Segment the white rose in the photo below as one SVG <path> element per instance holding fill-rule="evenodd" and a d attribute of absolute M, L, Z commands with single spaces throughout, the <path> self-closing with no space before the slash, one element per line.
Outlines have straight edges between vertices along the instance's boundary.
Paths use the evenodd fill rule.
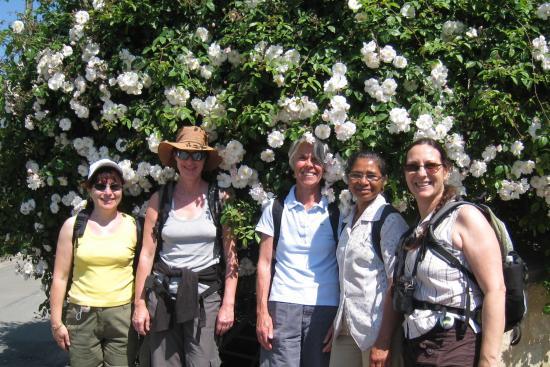
<path fill-rule="evenodd" d="M 330 127 L 328 125 L 324 124 L 319 124 L 321 125 L 316 126 L 315 131 L 314 129 L 315 134 L 319 139 L 324 140 L 330 137 L 331 131 Z"/>
<path fill-rule="evenodd" d="M 270 163 L 268 162 L 273 162 L 275 159 L 275 155 L 272 149 L 267 149 L 263 151 L 262 151 L 260 156 L 261 160 Z"/>
<path fill-rule="evenodd" d="M 59 128 L 60 126 L 61 130 L 66 131 L 70 130 L 71 126 L 71 120 L 67 118 L 62 118 L 59 122 Z"/>
<path fill-rule="evenodd" d="M 411 3 L 405 3 L 402 7 L 400 11 L 401 15 L 406 18 L 414 18 L 416 14 L 415 11 L 415 9 Z"/>
<path fill-rule="evenodd" d="M 396 52 L 391 45 L 385 45 L 380 51 L 380 59 L 385 63 L 391 63 L 396 56 Z"/>
<path fill-rule="evenodd" d="M 348 0 L 348 6 L 351 10 L 355 12 L 355 11 L 359 10 L 362 6 L 363 5 L 356 0 Z"/>
<path fill-rule="evenodd" d="M 80 25 L 83 25 L 88 22 L 89 18 L 89 15 L 87 11 L 81 10 L 82 11 L 78 11 L 75 15 L 75 22 Z"/>
<path fill-rule="evenodd" d="M 19 34 L 23 32 L 25 27 L 23 22 L 19 20 L 17 20 L 12 23 L 11 28 L 14 33 Z"/>
<path fill-rule="evenodd" d="M 394 68 L 395 67 L 401 69 L 405 68 L 406 67 L 408 63 L 406 58 L 402 56 L 396 56 L 393 61 Z"/>
<path fill-rule="evenodd" d="M 278 130 L 274 130 L 269 134 L 267 139 L 268 143 L 269 146 L 273 148 L 277 148 L 281 147 L 284 143 L 284 134 Z"/>

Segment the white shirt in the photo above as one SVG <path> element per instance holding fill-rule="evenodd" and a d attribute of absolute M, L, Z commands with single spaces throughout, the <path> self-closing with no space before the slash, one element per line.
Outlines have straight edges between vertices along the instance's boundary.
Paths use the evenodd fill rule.
<path fill-rule="evenodd" d="M 418 300 L 464 309 L 466 304 L 466 293 L 468 278 L 459 269 L 452 267 L 429 250 L 427 250 L 424 258 L 418 265 L 416 277 L 417 285 L 413 297 Z M 427 310 L 414 310 L 412 314 L 407 316 L 403 324 L 406 338 L 411 339 L 422 335 L 433 329 L 443 312 Z M 469 270 L 469 266 L 462 251 L 452 246 L 452 231 L 460 209 L 454 211 L 448 216 L 435 228 L 434 233 L 436 239 L 445 241 L 445 249 L 458 259 Z M 481 305 L 483 301 L 483 296 L 478 286 L 470 281 L 470 309 L 472 310 Z M 419 248 L 407 253 L 405 264 L 405 275 L 411 275 Z M 476 334 L 481 330 L 479 326 L 470 318 L 469 325 Z M 459 319 L 465 318 L 447 311 L 447 314 Z M 429 214 L 421 224 L 429 220 L 433 215 Z"/>
<path fill-rule="evenodd" d="M 378 257 L 372 242 L 372 224 L 379 219 L 386 202 L 385 198 L 379 194 L 376 198 L 364 211 L 353 226 L 352 221 L 355 214 L 356 206 L 343 221 L 343 230 L 340 236 L 337 251 L 337 257 L 339 268 L 340 302 L 334 324 L 335 336 L 339 334 L 342 329 L 344 317 L 350 333 L 360 349 L 364 351 L 372 346 L 377 338 L 381 324 L 383 311 L 383 306 L 388 287 L 388 278 L 393 277 L 393 269 L 395 262 L 395 254 L 401 235 L 407 231 L 408 226 L 402 216 L 397 213 L 393 213 L 387 216 L 381 228 L 381 248 L 384 261 Z"/>
<path fill-rule="evenodd" d="M 336 243 L 330 222 L 327 199 L 323 196 L 320 202 L 316 204 L 308 210 L 295 198 L 295 188 L 293 186 L 285 199 L 281 222 L 279 240 L 276 249 L 276 257 L 275 272 L 272 282 L 269 300 L 274 301 L 306 305 L 314 305 L 337 306 L 339 293 L 338 280 L 338 270 L 335 253 L 336 249 Z M 264 210 L 256 227 L 257 231 L 273 237 L 274 229 L 272 212 L 273 200 Z"/>

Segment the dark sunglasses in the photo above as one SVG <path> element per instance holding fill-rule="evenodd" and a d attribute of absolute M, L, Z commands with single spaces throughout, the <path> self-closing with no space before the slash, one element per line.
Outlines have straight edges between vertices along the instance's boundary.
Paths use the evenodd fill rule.
<path fill-rule="evenodd" d="M 415 164 L 406 164 L 404 167 L 405 172 L 410 173 L 414 173 L 419 171 L 422 166 L 428 174 L 433 174 L 437 173 L 443 164 L 439 163 L 427 163 L 423 165 Z"/>
<path fill-rule="evenodd" d="M 189 151 L 179 150 L 174 150 L 174 155 L 178 158 L 182 160 L 186 160 L 190 158 L 194 161 L 200 161 L 205 159 L 207 154 L 207 153 L 203 151 L 187 152 Z"/>
<path fill-rule="evenodd" d="M 93 185 L 94 189 L 95 189 L 102 192 L 104 191 L 109 187 L 112 192 L 118 191 L 122 189 L 122 185 L 117 183 L 107 184 L 101 183 L 97 183 Z"/>

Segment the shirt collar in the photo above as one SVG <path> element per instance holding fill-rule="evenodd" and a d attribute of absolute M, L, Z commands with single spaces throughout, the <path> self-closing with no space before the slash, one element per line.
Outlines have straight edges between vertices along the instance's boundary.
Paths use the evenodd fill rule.
<path fill-rule="evenodd" d="M 380 208 L 387 204 L 386 200 L 382 194 L 378 194 L 371 204 L 365 209 L 358 221 L 364 222 L 375 221 L 379 219 L 382 211 Z M 352 209 L 348 215 L 343 219 L 343 223 L 351 223 L 355 214 L 356 208 L 355 204 Z"/>
<path fill-rule="evenodd" d="M 293 185 L 285 199 L 285 206 L 286 206 L 290 209 L 295 207 L 298 206 L 304 207 L 304 205 L 296 199 L 295 193 L 295 189 L 296 185 Z M 328 201 L 325 195 L 321 195 L 321 200 L 312 207 L 318 207 L 322 210 L 324 211 L 328 210 Z"/>

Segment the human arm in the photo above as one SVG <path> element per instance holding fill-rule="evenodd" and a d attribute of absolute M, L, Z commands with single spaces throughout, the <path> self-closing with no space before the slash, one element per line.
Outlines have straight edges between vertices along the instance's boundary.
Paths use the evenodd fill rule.
<path fill-rule="evenodd" d="M 399 318 L 399 314 L 393 309 L 391 292 L 392 288 L 392 278 L 387 279 L 388 287 L 384 298 L 382 322 L 379 333 L 375 342 L 370 351 L 370 366 L 377 367 L 381 367 L 389 365 L 388 355 L 389 355 L 392 337 L 395 330 L 398 325 Z"/>
<path fill-rule="evenodd" d="M 226 265 L 224 294 L 221 306 L 216 321 L 216 329 L 215 331 L 217 335 L 222 335 L 232 327 L 234 323 L 234 313 L 235 299 L 238 280 L 238 261 L 235 241 L 230 227 L 224 225 L 222 226 L 223 234 L 223 247 Z"/>
<path fill-rule="evenodd" d="M 482 213 L 473 206 L 465 205 L 459 211 L 455 227 L 453 231 L 453 245 L 462 249 L 466 259 L 484 295 L 482 313 L 482 340 L 480 354 L 479 367 L 496 366 L 498 362 L 504 327 L 505 284 L 503 279 L 501 253 L 499 245 L 494 232 Z"/>
<path fill-rule="evenodd" d="M 134 328 L 140 335 L 144 335 L 148 333 L 150 329 L 150 317 L 145 300 L 145 280 L 150 273 L 152 268 L 156 251 L 156 238 L 153 231 L 155 225 L 158 217 L 159 198 L 156 192 L 149 201 L 144 223 L 142 247 L 136 273 L 135 285 L 134 306 L 132 321 Z"/>
<path fill-rule="evenodd" d="M 53 336 L 56 342 L 63 350 L 68 351 L 70 344 L 70 340 L 68 331 L 62 321 L 62 310 L 67 288 L 70 273 L 73 262 L 73 251 L 72 236 L 75 218 L 73 217 L 65 221 L 60 231 L 57 243 L 56 253 L 52 283 L 50 293 L 51 327 Z"/>
<path fill-rule="evenodd" d="M 272 350 L 273 328 L 273 322 L 268 310 L 268 297 L 271 284 L 271 268 L 273 256 L 273 237 L 266 234 L 262 234 L 257 268 L 256 296 L 257 307 L 256 311 L 257 315 L 256 332 L 258 341 L 263 348 L 267 350 Z"/>

